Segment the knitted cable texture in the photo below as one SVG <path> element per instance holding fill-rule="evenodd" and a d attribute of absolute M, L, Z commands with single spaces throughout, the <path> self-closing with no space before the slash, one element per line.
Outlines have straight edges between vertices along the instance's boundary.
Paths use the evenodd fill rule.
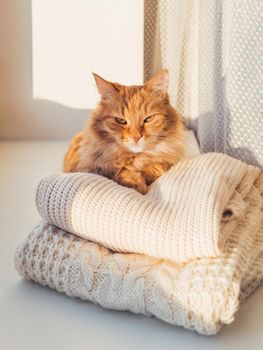
<path fill-rule="evenodd" d="M 147 254 L 152 257 L 168 259 L 178 262 L 186 261 L 193 258 L 218 256 L 225 250 L 225 242 L 236 226 L 240 225 L 249 208 L 247 196 L 253 189 L 253 184 L 260 176 L 261 170 L 225 155 L 211 153 L 189 158 L 179 163 L 164 175 L 154 182 L 148 193 L 144 196 L 132 189 L 126 188 L 104 177 L 94 174 L 83 173 L 71 174 L 57 174 L 45 177 L 40 183 L 37 191 L 36 200 L 38 209 L 41 216 L 50 223 L 69 232 L 101 244 L 115 251 Z M 228 214 L 228 220 L 221 223 L 223 214 Z"/>
<path fill-rule="evenodd" d="M 68 233 L 54 226 L 44 222 L 40 223 L 18 247 L 15 254 L 15 263 L 17 271 L 24 277 L 62 292 L 72 297 L 76 297 L 96 303 L 106 308 L 129 311 L 159 318 L 173 325 L 179 325 L 206 335 L 216 334 L 224 324 L 232 322 L 241 302 L 245 300 L 263 280 L 263 247 L 262 214 L 260 220 L 258 204 L 255 200 L 250 215 L 254 217 L 253 224 L 249 225 L 244 221 L 244 226 L 238 226 L 226 245 L 226 253 L 216 258 L 204 258 L 192 260 L 187 263 L 173 263 L 167 260 L 159 260 L 145 255 L 116 253 L 100 245 Z M 258 225 L 261 220 L 261 230 L 254 230 Z M 257 217 L 253 216 L 256 210 Z"/>

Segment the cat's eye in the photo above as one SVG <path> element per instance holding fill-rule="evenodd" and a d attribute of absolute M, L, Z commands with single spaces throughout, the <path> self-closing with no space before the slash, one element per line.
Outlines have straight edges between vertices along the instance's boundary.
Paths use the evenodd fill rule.
<path fill-rule="evenodd" d="M 119 124 L 125 125 L 126 123 L 127 125 L 127 121 L 125 119 L 117 117 L 115 117 L 115 121 Z"/>
<path fill-rule="evenodd" d="M 144 119 L 144 123 L 147 123 L 152 121 L 154 117 L 154 115 L 150 116 Z"/>

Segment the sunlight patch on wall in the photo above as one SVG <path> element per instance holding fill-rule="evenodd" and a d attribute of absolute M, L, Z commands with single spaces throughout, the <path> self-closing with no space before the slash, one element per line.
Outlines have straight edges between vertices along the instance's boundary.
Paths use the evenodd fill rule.
<path fill-rule="evenodd" d="M 33 75 L 33 98 L 50 100 L 74 108 L 94 108 L 98 100 L 98 96 L 91 72 L 95 72 L 109 80 L 115 81 L 130 85 L 143 83 L 143 1 L 139 0 L 88 0 L 32 0 L 32 43 Z"/>

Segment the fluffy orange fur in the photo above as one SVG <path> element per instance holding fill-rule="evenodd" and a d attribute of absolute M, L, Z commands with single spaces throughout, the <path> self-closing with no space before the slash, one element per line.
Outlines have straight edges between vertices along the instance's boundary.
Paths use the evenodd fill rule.
<path fill-rule="evenodd" d="M 101 99 L 96 109 L 89 118 L 86 128 L 73 138 L 64 159 L 64 172 L 93 172 L 107 177 L 122 185 L 134 188 L 142 194 L 146 193 L 149 185 L 183 157 L 185 152 L 185 140 L 183 124 L 179 116 L 169 102 L 168 90 L 168 70 L 161 70 L 155 75 L 143 86 L 125 86 L 107 81 L 94 73 L 94 76 Z"/>

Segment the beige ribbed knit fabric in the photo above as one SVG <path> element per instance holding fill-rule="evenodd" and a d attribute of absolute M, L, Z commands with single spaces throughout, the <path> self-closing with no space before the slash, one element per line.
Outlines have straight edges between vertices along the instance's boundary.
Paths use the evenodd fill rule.
<path fill-rule="evenodd" d="M 228 237 L 238 225 L 243 225 L 244 217 L 248 223 L 252 223 L 255 218 L 247 215 L 250 211 L 250 205 L 247 198 L 253 191 L 255 182 L 262 181 L 262 171 L 256 167 L 250 166 L 226 155 L 212 153 L 201 155 L 183 160 L 172 168 L 163 176 L 154 182 L 147 195 L 142 195 L 134 190 L 123 187 L 99 175 L 83 173 L 71 174 L 57 174 L 44 178 L 39 185 L 36 198 L 39 212 L 44 219 L 62 229 L 101 244 L 115 251 L 122 252 L 142 253 L 157 258 L 169 259 L 177 262 L 181 262 L 200 257 L 214 257 L 225 251 L 225 243 Z M 221 223 L 223 214 L 231 214 L 228 221 Z"/>

